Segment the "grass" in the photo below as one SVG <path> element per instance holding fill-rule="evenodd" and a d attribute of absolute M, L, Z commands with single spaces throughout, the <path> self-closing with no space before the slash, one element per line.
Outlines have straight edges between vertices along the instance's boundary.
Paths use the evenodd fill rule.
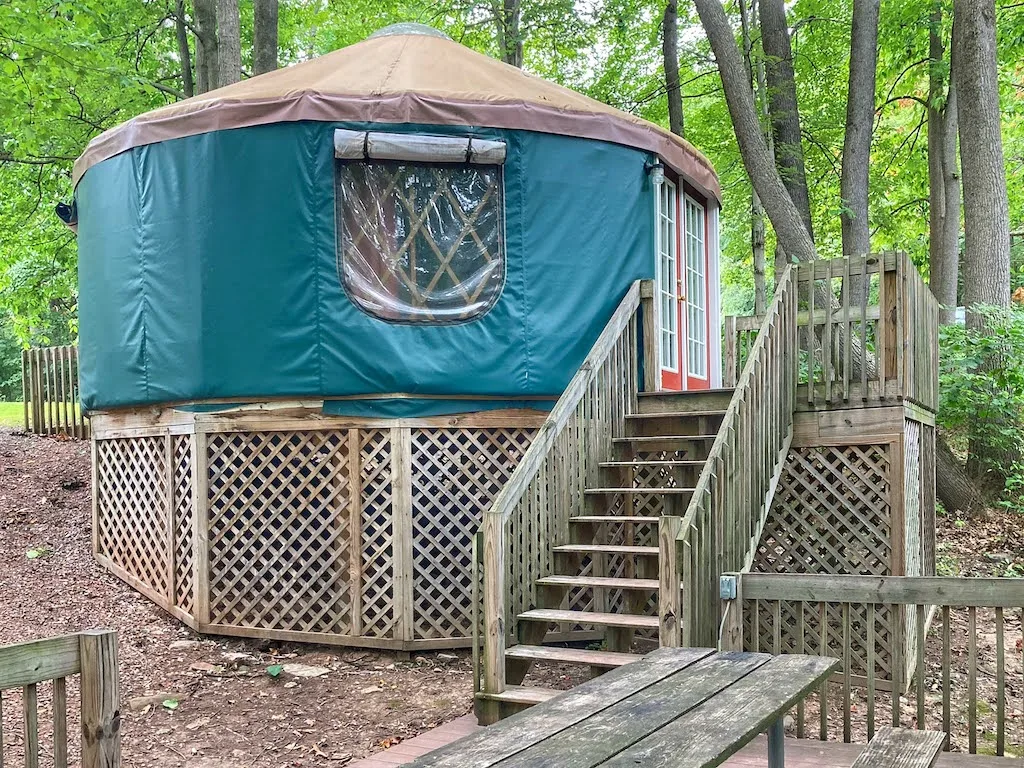
<path fill-rule="evenodd" d="M 0 402 L 0 427 L 4 427 L 13 428 L 22 427 L 24 423 L 24 417 L 23 404 L 20 402 Z"/>

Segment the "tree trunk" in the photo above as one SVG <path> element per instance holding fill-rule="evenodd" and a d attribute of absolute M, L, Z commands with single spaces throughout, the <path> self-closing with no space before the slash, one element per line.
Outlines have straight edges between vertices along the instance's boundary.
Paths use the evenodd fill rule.
<path fill-rule="evenodd" d="M 935 455 L 936 467 L 936 492 L 939 500 L 948 512 L 960 511 L 968 513 L 985 508 L 981 494 L 974 484 L 963 466 L 951 450 L 941 434 L 937 434 Z"/>
<path fill-rule="evenodd" d="M 733 35 L 733 31 L 720 0 L 695 0 L 695 4 L 716 58 L 730 115 L 745 168 L 775 230 L 777 238 L 788 254 L 805 261 L 814 260 L 817 255 L 813 241 L 798 209 L 788 192 L 773 162 L 758 119 L 747 71 Z"/>
<path fill-rule="evenodd" d="M 754 297 L 754 315 L 765 315 L 767 304 L 766 268 L 765 251 L 765 231 L 764 210 L 756 191 L 751 189 L 751 230 L 750 234 L 753 259 Z M 760 78 L 755 77 L 755 68 L 753 62 L 753 51 L 750 20 L 747 0 L 739 0 L 744 59 L 748 72 L 748 78 L 754 89 L 755 104 L 760 106 L 762 93 L 759 85 Z M 763 68 L 761 68 L 761 77 L 763 77 Z M 769 152 L 771 147 L 769 139 Z"/>
<path fill-rule="evenodd" d="M 928 108 L 929 235 L 930 289 L 940 306 L 939 321 L 943 326 L 954 322 L 957 299 L 959 264 L 960 183 L 957 159 L 957 144 L 956 93 L 951 61 L 949 82 L 942 76 L 941 69 L 944 58 L 944 48 L 941 36 L 942 4 L 936 3 L 932 14 L 929 47 L 930 62 Z"/>
<path fill-rule="evenodd" d="M 523 45 L 520 32 L 521 12 L 520 0 L 492 0 L 492 8 L 502 60 L 506 63 L 521 68 L 523 63 Z"/>
<path fill-rule="evenodd" d="M 240 81 L 241 75 L 240 19 L 239 15 L 238 0 L 217 0 L 217 23 L 218 71 L 218 88 Z"/>
<path fill-rule="evenodd" d="M 665 9 L 662 22 L 663 44 L 663 61 L 666 83 L 670 130 L 678 136 L 685 137 L 682 99 L 679 70 L 678 43 L 678 13 L 677 0 L 668 0 Z"/>
<path fill-rule="evenodd" d="M 871 142 L 875 108 L 878 24 L 880 0 L 854 0 L 851 39 L 846 124 L 842 158 L 841 195 L 843 206 L 841 217 L 842 247 L 844 256 L 861 256 L 870 253 L 869 203 L 868 198 Z M 856 307 L 865 297 L 866 281 L 859 276 L 850 280 L 849 299 Z"/>
<path fill-rule="evenodd" d="M 994 0 L 955 0 L 953 46 L 956 52 L 957 106 L 961 152 L 971 160 L 962 167 L 965 241 L 963 271 L 965 307 L 981 304 L 1007 306 L 1010 298 L 1009 281 L 1010 259 L 1009 218 L 1004 159 L 1000 129 L 1000 107 L 996 51 L 995 10 Z M 967 322 L 969 327 L 981 327 L 983 318 L 969 312 Z"/>
<path fill-rule="evenodd" d="M 175 26 L 182 81 L 182 92 L 187 99 L 195 95 L 195 85 L 193 76 L 185 9 L 185 0 L 177 0 L 175 11 Z"/>
<path fill-rule="evenodd" d="M 254 18 L 253 73 L 257 75 L 276 70 L 278 66 L 278 18 L 279 4 L 278 0 L 254 0 Z"/>
<path fill-rule="evenodd" d="M 768 91 L 768 107 L 774 139 L 775 159 L 787 190 L 798 211 L 812 241 L 813 233 L 801 135 L 799 107 L 796 92 L 791 43 L 783 0 L 758 0 Z"/>
<path fill-rule="evenodd" d="M 219 83 L 218 70 L 218 57 L 216 11 L 216 5 L 215 0 L 194 0 L 193 4 L 196 32 L 196 65 L 197 93 L 203 93 L 217 88 Z"/>

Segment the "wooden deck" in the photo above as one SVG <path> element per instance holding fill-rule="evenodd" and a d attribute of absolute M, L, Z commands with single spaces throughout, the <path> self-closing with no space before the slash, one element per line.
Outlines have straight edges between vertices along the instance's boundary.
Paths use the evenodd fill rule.
<path fill-rule="evenodd" d="M 350 764 L 347 768 L 395 768 L 482 729 L 473 715 L 465 715 L 387 750 Z M 790 739 L 786 743 L 786 768 L 850 768 L 865 745 Z M 947 753 L 938 760 L 937 768 L 1020 768 L 1024 763 L 1021 759 Z M 761 736 L 724 764 L 725 768 L 767 768 L 766 738 Z"/>

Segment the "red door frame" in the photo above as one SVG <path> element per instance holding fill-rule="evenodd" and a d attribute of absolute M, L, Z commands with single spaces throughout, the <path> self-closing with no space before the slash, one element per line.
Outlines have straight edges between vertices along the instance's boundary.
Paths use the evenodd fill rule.
<path fill-rule="evenodd" d="M 679 391 L 683 389 L 683 375 L 685 360 L 682 355 L 683 350 L 682 339 L 684 334 L 683 315 L 678 297 L 680 288 L 682 256 L 680 246 L 682 242 L 679 212 L 680 186 L 673 180 L 667 178 L 657 190 L 658 198 L 656 208 L 656 227 L 661 228 L 661 195 L 669 184 L 674 190 L 673 211 L 675 218 L 674 236 L 675 254 L 675 276 L 668 289 L 672 295 L 671 305 L 676 313 L 676 370 L 667 369 L 664 364 L 664 360 L 659 360 L 660 385 L 663 390 L 672 391 Z M 663 290 L 664 286 L 658 285 L 658 297 L 659 305 L 664 301 Z M 661 252 L 659 247 L 656 254 L 657 266 L 660 276 L 661 264 Z M 658 328 L 659 352 L 662 348 L 663 327 Z"/>

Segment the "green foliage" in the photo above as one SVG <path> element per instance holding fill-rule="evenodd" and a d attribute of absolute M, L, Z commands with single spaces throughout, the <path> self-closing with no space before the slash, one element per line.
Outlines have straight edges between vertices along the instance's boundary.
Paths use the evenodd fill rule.
<path fill-rule="evenodd" d="M 958 325 L 946 326 L 941 329 L 940 405 L 938 417 L 940 425 L 957 443 L 975 446 L 971 453 L 978 457 L 979 465 L 974 471 L 987 475 L 1007 478 L 1001 501 L 1005 505 L 1024 510 L 1024 424 L 1024 309 L 987 307 L 976 310 L 984 317 L 985 330 L 977 330 Z"/>

